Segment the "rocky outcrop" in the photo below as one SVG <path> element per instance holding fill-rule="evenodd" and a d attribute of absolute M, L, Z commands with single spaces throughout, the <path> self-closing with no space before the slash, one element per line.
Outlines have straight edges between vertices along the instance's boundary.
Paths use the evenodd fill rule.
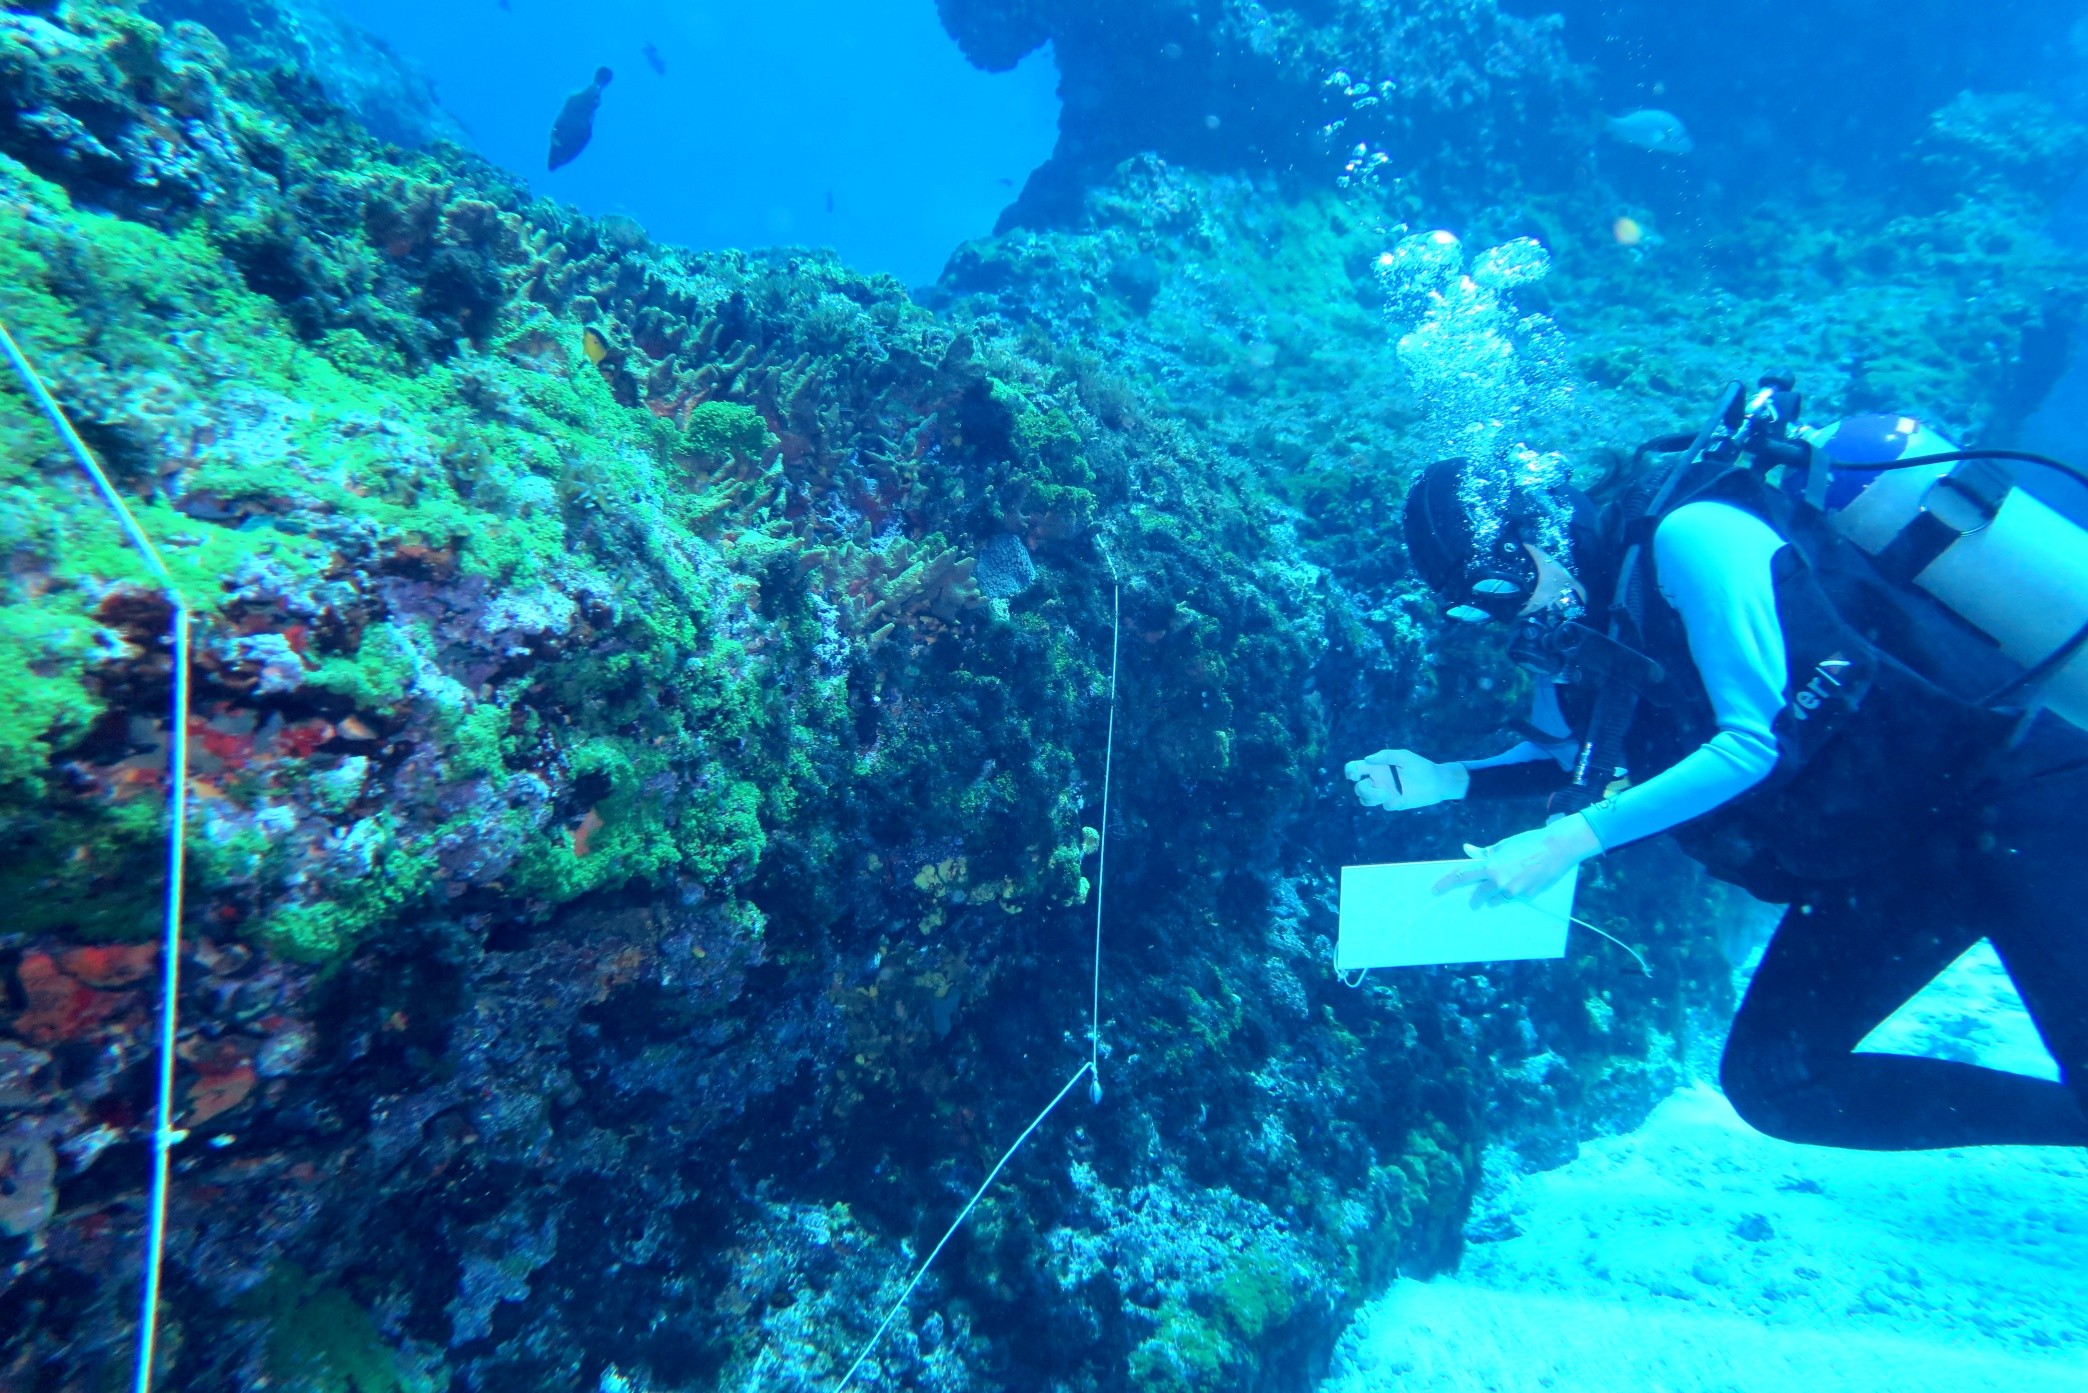
<path fill-rule="evenodd" d="M 1339 0 L 1311 5 L 1222 0 L 1193 5 L 1164 0 L 936 0 L 944 27 L 977 66 L 999 72 L 1048 43 L 1062 73 L 1060 143 L 1001 224 L 1054 228 L 1079 218 L 1082 197 L 1126 157 L 1147 152 L 1193 169 L 1288 177 L 1291 190 L 1317 185 L 1362 149 L 1420 192 L 1439 218 L 1510 206 L 1526 196 L 1564 193 L 1603 175 L 1641 201 L 1680 200 L 1697 216 L 1733 197 L 1732 213 L 1812 179 L 1885 179 L 1935 111 L 1962 91 L 2009 91 L 2065 81 L 2069 61 L 2046 16 L 2019 6 L 1968 32 L 1955 15 L 1920 6 L 1887 17 L 1862 0 L 1834 0 L 1799 11 L 1763 0 L 1682 14 L 1654 0 L 1622 4 L 1564 0 L 1530 15 L 1504 13 L 1494 0 Z M 1598 151 L 1601 115 L 1647 106 L 1673 108 L 1699 136 L 1692 178 L 1669 161 L 1614 144 Z M 1880 62 L 1881 49 L 1921 54 L 1920 62 Z"/>
<path fill-rule="evenodd" d="M 7 19 L 0 307 L 158 538 L 198 617 L 180 1125 L 165 1339 L 169 1387 L 257 1386 L 292 1369 L 323 1387 L 766 1387 L 834 1377 L 983 1168 L 1082 1056 L 1113 566 L 1126 587 L 1101 1112 L 1070 1103 L 890 1336 L 874 1377 L 947 1390 L 1037 1377 L 1090 1386 L 1301 1387 L 1366 1291 L 1454 1254 L 1500 1048 L 1529 1055 L 1531 996 L 1446 975 L 1352 993 L 1327 973 L 1328 880 L 1315 824 L 1337 727 L 1415 728 L 1438 703 L 1425 645 L 1366 625 L 1255 477 L 1088 348 L 1044 345 L 1004 317 L 937 316 L 814 253 L 692 254 L 540 201 L 458 152 L 380 146 L 314 88 L 253 71 L 209 30 L 102 2 Z M 166 610 L 43 425 L 11 388 L 0 399 L 6 470 L 1 803 L 6 1156 L 18 1181 L 0 1238 L 6 1368 L 58 1383 L 115 1376 L 129 1348 L 151 1090 L 151 938 L 168 749 Z M 1642 1021 L 1680 1009 L 1589 956 L 1549 981 L 1563 1011 L 1615 984 L 1620 1035 L 1579 1035 L 1605 1060 Z"/>
<path fill-rule="evenodd" d="M 1504 14 L 1492 0 L 1426 0 L 1389 6 L 1362 0 L 1292 8 L 1237 0 L 1194 5 L 1148 0 L 1127 4 L 1079 0 L 936 0 L 944 26 L 974 64 L 1000 71 L 1049 41 L 1061 74 L 1061 123 L 1057 150 L 1003 217 L 1002 225 L 1052 226 L 1077 216 L 1083 191 L 1127 157 L 1146 152 L 1192 167 L 1312 174 L 1338 166 L 1358 141 L 1384 151 L 1441 206 L 1505 201 L 1518 187 L 1566 180 L 1584 157 L 1591 99 L 1584 73 L 1565 54 L 1557 18 Z"/>
<path fill-rule="evenodd" d="M 253 72 L 277 71 L 298 81 L 310 82 L 332 103 L 379 139 L 414 149 L 439 141 L 468 144 L 461 125 L 439 105 L 432 82 L 373 35 L 349 22 L 326 0 L 150 0 L 143 13 L 164 26 L 186 20 L 198 22 L 231 46 L 243 67 Z"/>
<path fill-rule="evenodd" d="M 754 1389 L 833 1381 L 988 1165 L 1084 1057 L 1113 583 L 1124 583 L 1100 1109 L 1069 1099 L 947 1253 L 867 1374 L 885 1387 L 1303 1388 L 1348 1312 L 1393 1275 L 1453 1260 L 1486 1143 L 1540 1166 L 1649 1107 L 1725 989 L 1707 888 L 1671 855 L 1636 850 L 1590 875 L 1583 909 L 1645 946 L 1653 977 L 1599 943 L 1558 963 L 1340 985 L 1328 971 L 1333 866 L 1424 854 L 1519 825 L 1517 809 L 1385 820 L 1353 808 L 1337 762 L 1385 744 L 1479 748 L 1522 696 L 1478 637 L 1434 633 L 1387 523 L 1403 477 L 1453 420 L 1417 384 L 1380 260 L 1459 187 L 1460 171 L 1304 193 L 1166 158 L 1082 153 L 1071 213 L 961 250 L 931 310 L 814 252 L 694 254 L 545 202 L 450 146 L 413 153 L 372 139 L 337 100 L 201 25 L 79 0 L 0 18 L 0 309 L 156 535 L 198 615 L 190 874 L 165 1386 Z M 0 1006 L 0 1368 L 31 1387 L 119 1378 L 131 1336 L 152 1076 L 151 991 L 168 730 L 167 610 L 23 397 L 0 387 Z M 1764 208 L 1710 264 L 1609 238 L 1613 192 L 1529 198 L 1476 218 L 1456 262 L 1539 231 L 1554 273 L 1462 302 L 1557 357 L 1548 381 L 1595 384 L 1553 423 L 1588 454 L 1694 413 L 1706 381 L 1789 346 L 1837 403 L 1923 396 L 1969 414 L 2022 376 L 2023 346 L 2080 293 L 2026 213 L 1995 243 L 1996 202 L 2058 181 L 2025 173 L 1972 196 L 1943 187 L 1859 244 L 1788 206 Z M 1572 84 L 1547 28 L 1461 5 L 1340 102 L 1545 177 L 1515 143 L 1563 113 Z M 2048 173 L 2075 148 L 2055 114 L 1977 102 L 1943 112 L 1918 158 L 1940 171 L 2011 141 Z M 1312 103 L 1360 8 L 1265 53 L 1292 108 L 1190 104 L 1185 130 L 1276 130 Z M 976 53 L 1001 62 L 1068 9 L 950 6 Z M 1261 21 L 1228 5 L 1152 34 L 1164 47 Z M 1830 330 L 1867 314 L 1862 364 Z"/>

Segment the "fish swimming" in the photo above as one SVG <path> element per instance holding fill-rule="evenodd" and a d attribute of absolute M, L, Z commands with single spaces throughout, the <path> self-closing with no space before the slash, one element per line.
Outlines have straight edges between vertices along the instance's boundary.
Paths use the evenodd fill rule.
<path fill-rule="evenodd" d="M 593 120 L 604 89 L 614 77 L 610 68 L 598 68 L 592 83 L 567 98 L 552 128 L 547 169 L 555 170 L 570 162 L 582 152 L 591 138 Z"/>
<path fill-rule="evenodd" d="M 1695 146 L 1682 122 L 1671 113 L 1657 109 L 1639 109 L 1620 117 L 1605 118 L 1603 132 L 1615 140 L 1658 154 L 1671 155 L 1689 154 Z"/>
<path fill-rule="evenodd" d="M 648 41 L 642 49 L 642 53 L 648 64 L 657 75 L 662 76 L 666 75 L 666 65 L 663 57 L 654 42 Z"/>

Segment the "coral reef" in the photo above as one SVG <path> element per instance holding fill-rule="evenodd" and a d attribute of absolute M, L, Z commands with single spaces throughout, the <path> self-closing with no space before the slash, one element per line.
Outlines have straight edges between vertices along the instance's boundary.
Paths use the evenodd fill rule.
<path fill-rule="evenodd" d="M 311 1341 L 280 1327 L 355 1309 L 406 1371 L 442 1368 L 465 1386 L 567 1386 L 605 1373 L 665 1386 L 835 1372 L 914 1238 L 1021 1113 L 999 1072 L 1028 1076 L 1081 1013 L 1076 954 L 1104 685 L 1105 545 L 1133 583 L 1124 617 L 1141 671 L 1123 739 L 1148 751 L 1144 786 L 1242 813 L 1190 838 L 1150 795 L 1124 799 L 1128 900 L 1155 915 L 1125 963 L 1124 1130 L 1090 1163 L 1114 1185 L 1166 1185 L 1169 1091 L 1190 1078 L 1243 1136 L 1268 1134 L 1241 1063 L 1278 1049 L 1239 989 L 1270 953 L 1245 906 L 1226 910 L 1250 957 L 1202 964 L 1190 996 L 1170 965 L 1277 856 L 1283 826 L 1309 803 L 1320 715 L 1295 700 L 1326 640 L 1313 573 L 1191 437 L 1124 399 L 1097 365 L 949 324 L 814 254 L 695 256 L 540 202 L 454 151 L 388 151 L 310 94 L 251 77 L 203 30 L 112 4 L 67 6 L 10 49 L 29 95 L 5 129 L 6 314 L 165 547 L 198 615 L 192 897 L 169 1323 L 176 1376 L 210 1387 Z M 5 1293 L 12 1364 L 92 1370 L 123 1358 L 149 1092 L 148 962 L 85 970 L 150 931 L 167 754 L 165 609 L 23 399 L 0 396 L 9 490 L 6 749 L 7 980 L 24 1126 L 52 1145 L 62 1204 L 26 1207 Z M 1001 1239 L 940 1279 L 971 1314 L 922 1308 L 885 1359 L 918 1359 L 941 1387 L 1044 1348 L 1068 1371 L 1122 1365 L 1154 1335 L 1120 1324 L 1090 1282 L 1033 1309 L 1034 1237 L 1071 1196 L 1054 1166 L 1012 1191 Z M 57 153 L 47 137 L 75 109 L 120 130 L 227 133 L 193 198 Z M 1432 1055 L 1383 1087 L 1431 1148 L 1410 1204 L 1373 1223 L 1388 1254 L 1412 1221 L 1416 1262 L 1453 1239 L 1468 1143 L 1427 1117 Z M 1320 1195 L 1380 1193 L 1361 1111 L 1345 1123 L 1363 1170 L 1298 1192 L 1273 1158 L 1238 1204 L 1320 1262 L 1340 1260 Z M 1265 1332 L 1318 1349 L 1345 1294 L 1328 1287 L 1311 1320 L 1242 1308 L 1209 1356 L 1228 1379 L 1251 1378 Z M 163 87 L 117 60 L 123 44 L 196 57 L 204 99 L 186 126 L 158 116 Z M 1184 1258 L 1174 1304 L 1188 1314 L 1242 1279 Z M 1281 970 L 1294 1013 L 1331 989 L 1297 940 Z M 332 1346 L 318 1361 L 362 1381 L 388 1362 Z M 41 1054 L 96 1061 L 59 1086 Z M 1329 1125 L 1301 1089 L 1290 1130 Z M 628 1335 L 632 1308 L 661 1312 L 650 1336 Z"/>
<path fill-rule="evenodd" d="M 1716 378 L 1789 362 L 1830 405 L 1918 405 L 1952 429 L 1995 430 L 2036 386 L 2039 346 L 2077 316 L 2083 285 L 2041 226 L 2082 145 L 2063 114 L 2011 97 L 1952 102 L 1906 158 L 1929 192 L 1888 210 L 1827 187 L 1724 221 L 1701 243 L 1613 240 L 1614 188 L 1573 186 L 1549 141 L 1583 98 L 1554 27 L 1477 4 L 1133 10 L 1136 45 L 1112 58 L 1084 6 L 944 5 L 974 56 L 998 64 L 1051 37 L 1076 95 L 1058 160 L 1025 200 L 1055 216 L 960 249 L 929 307 L 812 251 L 693 253 L 550 204 L 427 130 L 365 131 L 357 86 L 332 79 L 303 6 L 69 0 L 0 14 L 0 308 L 160 543 L 198 619 L 179 1123 L 165 1342 L 169 1386 L 369 1388 L 778 1389 L 836 1379 L 949 1218 L 1085 1048 L 1113 575 L 1124 588 L 1099 1111 L 1070 1102 L 995 1188 L 868 1365 L 869 1387 L 1305 1388 L 1350 1311 L 1394 1276 L 1454 1262 L 1484 1156 L 1543 1166 L 1653 1106 L 1729 988 L 1709 925 L 1723 906 L 1672 853 L 1636 848 L 1591 869 L 1583 908 L 1645 946 L 1652 979 L 1596 940 L 1557 964 L 1404 974 L 1348 990 L 1329 973 L 1334 867 L 1513 830 L 1526 809 L 1371 818 L 1328 777 L 1345 753 L 1397 742 L 1463 752 L 1496 738 L 1523 695 L 1480 636 L 1431 634 L 1390 525 L 1400 487 L 1449 420 L 1397 346 L 1422 321 L 1386 299 L 1379 256 L 1462 207 L 1460 258 L 1538 237 L 1551 275 L 1502 276 L 1487 313 L 1556 330 L 1516 341 L 1574 394 L 1545 426 L 1583 464 L 1693 415 Z M 0 387 L 0 1018 L 0 1379 L 63 1388 L 120 1376 L 131 1335 L 152 1079 L 152 988 L 168 753 L 166 607 L 24 397 Z M 1411 174 L 1289 191 L 1249 166 L 1320 124 L 1325 67 L 1364 51 L 1405 87 L 1380 115 L 1413 134 Z M 1186 86 L 1165 130 L 1108 126 L 1152 97 L 1129 73 L 1154 56 Z"/>
<path fill-rule="evenodd" d="M 2059 39 L 2052 15 L 2016 6 L 1969 31 L 1949 7 L 1930 3 L 1886 16 L 1864 0 L 1827 0 L 1798 10 L 1766 0 L 1680 11 L 1660 0 L 1558 0 L 1526 15 L 1489 0 L 1324 0 L 1308 5 L 1239 0 L 935 0 L 944 28 L 977 67 L 1000 72 L 1048 43 L 1062 73 L 1060 142 L 998 228 L 1062 226 L 1081 217 L 1083 196 L 1125 158 L 1145 151 L 1195 170 L 1277 176 L 1295 196 L 1346 163 L 1420 190 L 1439 218 L 1455 218 L 1603 183 L 1675 217 L 1716 215 L 1818 180 L 1884 182 L 1935 112 L 1963 92 L 2008 92 L 2069 82 L 2076 40 Z M 1688 167 L 1619 145 L 1598 149 L 1602 114 L 1646 106 L 1672 107 L 1697 135 L 1698 156 Z M 1874 61 L 1880 43 L 1923 55 L 1915 72 Z"/>
<path fill-rule="evenodd" d="M 463 128 L 438 105 L 432 82 L 406 64 L 379 39 L 351 24 L 324 0 L 150 0 L 143 13 L 163 24 L 193 19 L 227 42 L 243 67 L 257 71 L 277 70 L 315 84 L 324 97 L 382 140 L 415 149 L 440 140 L 465 144 Z"/>
<path fill-rule="evenodd" d="M 1048 41 L 1060 69 L 1062 110 L 1058 147 L 1003 218 L 1003 226 L 1053 224 L 1078 215 L 1085 187 L 1126 157 L 1144 151 L 1193 167 L 1285 169 L 1312 166 L 1358 137 L 1337 127 L 1357 110 L 1350 79 L 1367 79 L 1370 141 L 1395 148 L 1406 172 L 1438 200 L 1486 202 L 1524 184 L 1565 180 L 1584 158 L 1592 96 L 1584 72 L 1565 53 L 1557 17 L 1506 14 L 1493 0 L 1341 0 L 1313 6 L 1266 6 L 1254 0 L 1224 0 L 1191 7 L 1162 0 L 1110 3 L 1094 0 L 936 0 L 944 26 L 974 64 L 998 72 Z"/>

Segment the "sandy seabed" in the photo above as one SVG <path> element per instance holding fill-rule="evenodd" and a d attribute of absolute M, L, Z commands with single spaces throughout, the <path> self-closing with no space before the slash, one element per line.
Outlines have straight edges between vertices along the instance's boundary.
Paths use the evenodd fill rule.
<path fill-rule="evenodd" d="M 1470 1244 L 1459 1272 L 1430 1281 L 1404 1281 L 1361 1312 L 1342 1342 L 1321 1393 L 1522 1393 L 1526 1390 L 1601 1390 L 1608 1393 L 2072 1393 L 2088 1391 L 2088 1152 L 2003 1146 L 1925 1153 L 1861 1153 L 1777 1142 L 1749 1130 L 1714 1087 L 1699 1082 L 1668 1098 L 1637 1131 L 1587 1144 L 1571 1164 L 1515 1179 L 1483 1205 L 1474 1229 L 1512 1236 Z M 2050 1077 L 2054 1073 L 1990 951 L 1982 945 L 1873 1035 L 1865 1047 L 1938 1053 Z"/>

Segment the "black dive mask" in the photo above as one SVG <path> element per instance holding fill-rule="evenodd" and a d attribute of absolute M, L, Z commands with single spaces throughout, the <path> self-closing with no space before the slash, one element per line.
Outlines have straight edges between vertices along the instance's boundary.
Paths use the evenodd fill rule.
<path fill-rule="evenodd" d="M 1502 494 L 1484 509 L 1477 509 L 1464 491 L 1465 459 L 1444 459 L 1430 464 L 1410 487 L 1403 508 L 1404 534 L 1413 568 L 1440 601 L 1448 618 L 1469 623 L 1514 622 L 1531 601 L 1540 583 L 1540 568 L 1525 539 L 1548 535 L 1537 525 L 1548 511 L 1580 508 L 1571 490 L 1524 491 L 1504 478 L 1495 492 Z M 1478 510 L 1495 514 L 1484 543 L 1476 536 L 1475 515 Z"/>
<path fill-rule="evenodd" d="M 1526 547 L 1510 537 L 1497 541 L 1490 556 L 1477 558 L 1464 570 L 1462 598 L 1446 598 L 1445 614 L 1452 619 L 1473 623 L 1515 621 L 1534 595 L 1539 578 L 1538 566 Z"/>
<path fill-rule="evenodd" d="M 1507 577 L 1487 575 L 1474 582 L 1468 595 L 1462 600 L 1447 606 L 1445 612 L 1450 619 L 1473 623 L 1514 620 L 1530 597 L 1530 592 Z"/>

